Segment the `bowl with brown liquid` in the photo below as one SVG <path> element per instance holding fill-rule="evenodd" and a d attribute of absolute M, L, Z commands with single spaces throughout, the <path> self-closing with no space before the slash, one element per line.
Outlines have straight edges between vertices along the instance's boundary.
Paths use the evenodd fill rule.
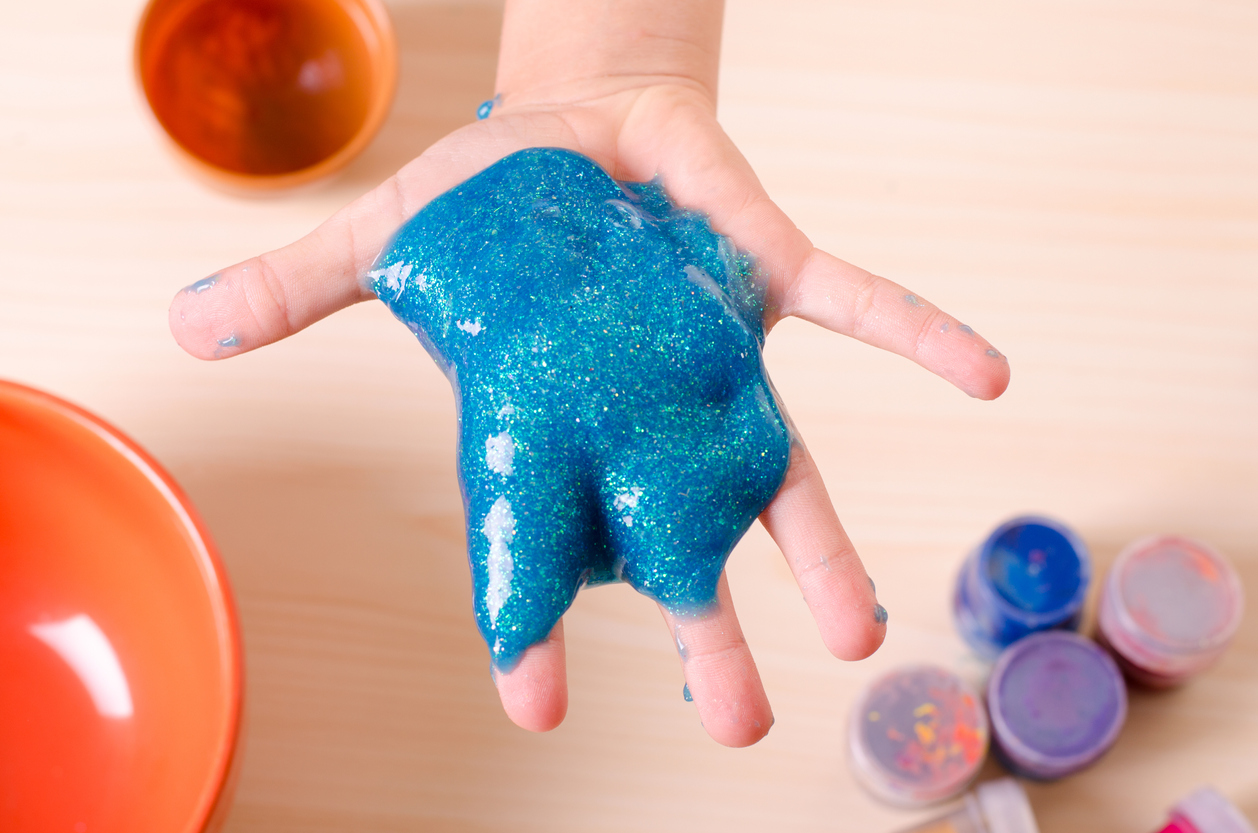
<path fill-rule="evenodd" d="M 342 168 L 365 148 L 387 116 L 396 83 L 397 51 L 391 20 L 380 0 L 151 0 L 141 19 L 134 51 L 137 73 L 151 112 L 172 141 L 176 154 L 210 182 L 228 190 L 253 192 L 289 188 L 322 178 Z"/>

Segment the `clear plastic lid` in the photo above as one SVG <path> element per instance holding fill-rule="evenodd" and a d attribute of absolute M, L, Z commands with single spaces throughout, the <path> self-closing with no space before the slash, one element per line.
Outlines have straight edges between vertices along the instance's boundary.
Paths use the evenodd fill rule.
<path fill-rule="evenodd" d="M 1092 763 L 1114 744 L 1127 715 L 1127 699 L 1124 681 L 1113 659 L 1091 641 L 1071 632 L 1051 631 L 1030 635 L 1003 652 L 989 679 L 987 699 L 994 741 L 1016 773 L 1046 780 L 1063 777 Z"/>
<path fill-rule="evenodd" d="M 1172 815 L 1184 818 L 1200 833 L 1256 833 L 1255 829 L 1228 799 L 1212 788 L 1204 787 L 1185 797 L 1172 809 Z"/>
<path fill-rule="evenodd" d="M 980 784 L 976 791 L 977 802 L 987 826 L 988 833 L 1040 833 L 1030 803 L 1022 786 L 1013 778 L 1005 778 Z"/>
<path fill-rule="evenodd" d="M 1151 536 L 1132 543 L 1117 558 L 1105 583 L 1099 610 L 1099 626 L 1108 645 L 1139 672 L 1170 685 L 1209 666 L 1218 658 L 1234 636 L 1243 614 L 1243 591 L 1235 571 L 1222 555 L 1201 542 L 1178 536 Z"/>
<path fill-rule="evenodd" d="M 917 665 L 894 670 L 872 681 L 855 704 L 849 722 L 849 759 L 854 776 L 873 796 L 897 806 L 920 807 L 959 795 L 973 779 L 986 756 L 989 734 L 987 719 L 977 692 L 956 674 L 937 666 Z"/>
<path fill-rule="evenodd" d="M 979 655 L 994 660 L 1000 650 L 1031 633 L 1051 628 L 1077 628 L 1091 575 L 1091 560 L 1086 546 L 1073 530 L 1061 523 L 1043 516 L 1017 516 L 998 526 L 968 558 L 957 577 L 953 601 L 954 618 L 962 636 Z"/>
<path fill-rule="evenodd" d="M 900 833 L 1038 833 L 1038 828 L 1028 799 L 1021 785 L 1011 777 L 981 784 L 973 793 L 966 795 L 965 803 Z"/>

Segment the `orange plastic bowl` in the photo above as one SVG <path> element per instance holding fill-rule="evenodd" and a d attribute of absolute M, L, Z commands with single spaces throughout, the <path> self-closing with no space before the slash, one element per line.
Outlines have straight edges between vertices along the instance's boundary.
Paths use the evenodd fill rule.
<path fill-rule="evenodd" d="M 220 825 L 230 799 L 242 714 L 242 654 L 238 623 L 225 572 L 188 499 L 151 458 L 116 430 L 80 408 L 30 388 L 0 381 L 0 657 L 0 829 L 9 833 L 60 831 L 67 833 L 202 833 Z"/>

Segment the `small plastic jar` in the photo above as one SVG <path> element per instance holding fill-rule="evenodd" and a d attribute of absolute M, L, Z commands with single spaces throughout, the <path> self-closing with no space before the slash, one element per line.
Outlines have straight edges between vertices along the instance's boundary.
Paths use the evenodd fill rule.
<path fill-rule="evenodd" d="M 1072 530 L 1058 522 L 1039 516 L 1016 517 L 997 527 L 969 557 L 959 573 L 954 596 L 954 617 L 959 631 L 968 644 L 982 657 L 993 660 L 1001 650 L 1031 633 L 1051 629 L 1077 629 L 1091 573 L 1091 560 L 1086 546 Z"/>
<path fill-rule="evenodd" d="M 899 833 L 1038 833 L 1038 827 L 1031 807 L 1024 790 L 1018 782 L 1011 778 L 1004 778 L 979 785 L 974 792 L 968 794 L 963 806 Z"/>
<path fill-rule="evenodd" d="M 957 675 L 940 667 L 921 665 L 897 669 L 876 679 L 865 689 L 851 712 L 849 723 L 849 759 L 855 778 L 875 797 L 900 807 L 921 807 L 959 795 L 969 785 L 983 763 L 990 738 L 987 720 L 978 694 Z"/>
<path fill-rule="evenodd" d="M 1007 649 L 997 661 L 988 683 L 987 698 L 994 747 L 1001 761 L 1014 773 L 1038 780 L 1051 780 L 1067 776 L 1094 763 L 1114 744 L 1127 715 L 1127 697 L 1123 678 L 1113 659 L 1093 641 L 1067 631 L 1050 631 L 1029 636 Z"/>
<path fill-rule="evenodd" d="M 1255 829 L 1229 800 L 1212 788 L 1204 787 L 1188 795 L 1174 806 L 1170 812 L 1168 822 L 1158 833 L 1255 833 Z"/>
<path fill-rule="evenodd" d="M 1119 555 L 1105 581 L 1099 608 L 1099 639 L 1110 649 L 1128 678 L 1145 685 L 1161 688 L 1177 685 L 1214 663 L 1225 650 L 1239 627 L 1244 607 L 1243 592 L 1238 576 L 1223 556 L 1201 542 L 1177 536 L 1154 536 L 1134 542 Z"/>

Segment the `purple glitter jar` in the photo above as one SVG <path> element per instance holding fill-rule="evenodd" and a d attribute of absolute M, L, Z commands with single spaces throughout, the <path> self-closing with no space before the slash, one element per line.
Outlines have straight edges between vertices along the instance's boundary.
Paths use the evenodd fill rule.
<path fill-rule="evenodd" d="M 1013 773 L 1040 780 L 1051 780 L 1065 776 L 1091 765 L 1113 745 L 1127 716 L 1127 696 L 1121 673 L 1112 658 L 1096 644 L 1076 634 L 1063 631 L 1047 631 L 1022 639 L 1001 654 L 989 681 L 987 695 L 994 747 L 998 756 Z"/>

